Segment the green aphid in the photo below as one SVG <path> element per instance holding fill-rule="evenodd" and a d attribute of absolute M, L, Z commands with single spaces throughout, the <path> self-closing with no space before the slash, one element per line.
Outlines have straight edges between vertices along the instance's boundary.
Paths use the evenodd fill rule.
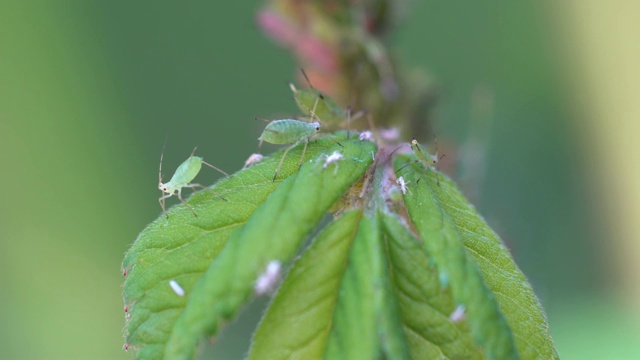
<path fill-rule="evenodd" d="M 290 84 L 290 87 L 293 92 L 295 101 L 302 112 L 307 116 L 312 116 L 312 109 L 316 101 L 318 102 L 315 113 L 317 117 L 321 118 L 328 126 L 332 127 L 337 125 L 341 122 L 346 120 L 349 116 L 348 111 L 343 110 L 334 100 L 312 87 L 305 89 L 297 89 L 294 84 Z"/>
<path fill-rule="evenodd" d="M 434 155 L 430 155 L 417 141 L 416 139 L 412 139 L 411 143 L 411 147 L 413 154 L 416 158 L 416 160 L 402 166 L 395 172 L 397 173 L 409 166 L 419 162 L 422 166 L 425 171 L 429 171 L 430 170 L 435 171 L 437 183 L 439 186 L 439 179 L 437 171 L 437 163 L 445 156 L 443 155 L 439 156 L 437 150 L 437 139 L 436 142 L 436 152 Z M 416 182 L 416 184 L 422 179 L 422 174 Z"/>
<path fill-rule="evenodd" d="M 299 120 L 289 119 L 273 120 L 267 125 L 258 140 L 260 140 L 258 148 L 258 154 L 264 141 L 272 144 L 279 145 L 292 144 L 285 151 L 276 169 L 273 180 L 274 182 L 288 152 L 297 145 L 304 141 L 305 143 L 302 154 L 300 159 L 299 168 L 301 167 L 308 144 L 311 138 L 319 132 L 321 123 L 315 112 L 319 102 L 317 97 L 315 103 L 311 111 L 311 120 L 319 120 L 312 122 L 307 122 Z M 342 146 L 339 142 L 329 137 L 338 144 Z"/>
<path fill-rule="evenodd" d="M 299 166 L 301 166 L 310 138 L 317 134 L 320 129 L 320 122 L 316 121 L 311 123 L 292 119 L 272 120 L 265 128 L 258 140 L 260 140 L 258 151 L 259 153 L 263 142 L 266 142 L 277 145 L 281 145 L 292 144 L 285 151 L 276 169 L 273 179 L 275 181 L 278 173 L 287 154 L 292 148 L 304 141 L 305 145 L 301 157 Z"/>
<path fill-rule="evenodd" d="M 314 88 L 305 72 L 302 68 L 301 71 L 309 86 L 307 89 L 297 89 L 294 84 L 290 83 L 290 87 L 293 92 L 295 101 L 302 112 L 307 116 L 320 118 L 327 127 L 332 129 L 336 127 L 342 122 L 346 123 L 348 129 L 350 121 L 358 118 L 365 113 L 361 111 L 351 116 L 351 108 L 343 109 L 331 98 Z"/>
<path fill-rule="evenodd" d="M 204 164 L 222 173 L 227 177 L 230 175 L 218 168 L 204 161 L 202 157 L 194 156 L 196 148 L 195 147 L 189 158 L 182 163 L 177 169 L 171 179 L 167 183 L 162 183 L 162 168 L 163 152 L 161 155 L 159 170 L 159 179 L 158 188 L 165 194 L 159 198 L 159 202 L 166 217 L 168 217 L 165 206 L 165 199 L 177 194 L 178 199 L 189 208 L 197 218 L 197 215 L 192 207 L 184 201 L 181 195 L 182 188 L 205 188 L 203 185 L 191 182 L 199 173 L 203 164 Z M 223 197 L 209 190 L 211 192 L 218 197 L 226 201 Z"/>

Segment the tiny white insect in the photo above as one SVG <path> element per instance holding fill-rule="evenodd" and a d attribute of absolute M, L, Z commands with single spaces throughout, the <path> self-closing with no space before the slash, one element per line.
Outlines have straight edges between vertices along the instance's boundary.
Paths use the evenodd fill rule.
<path fill-rule="evenodd" d="M 181 297 L 185 295 L 185 293 L 184 289 L 173 279 L 169 281 L 169 284 L 172 289 L 176 294 L 177 295 Z"/>
<path fill-rule="evenodd" d="M 396 182 L 400 187 L 400 189 L 403 195 L 406 195 L 407 189 L 408 191 L 407 184 L 411 183 L 410 182 L 405 180 L 401 175 L 396 181 Z"/>
<path fill-rule="evenodd" d="M 275 285 L 278 279 L 281 269 L 281 264 L 278 260 L 274 260 L 269 262 L 265 270 L 257 279 L 254 285 L 254 293 L 259 296 L 266 294 L 274 290 Z"/>
<path fill-rule="evenodd" d="M 323 168 L 327 168 L 328 165 L 332 163 L 336 162 L 343 159 L 343 155 L 338 151 L 336 150 L 330 155 L 326 157 L 326 160 L 323 166 Z"/>
<path fill-rule="evenodd" d="M 248 159 L 246 160 L 244 165 L 243 168 L 244 169 L 258 163 L 264 159 L 264 157 L 263 155 L 258 153 L 253 153 L 255 154 L 250 155 Z"/>
<path fill-rule="evenodd" d="M 338 169 L 338 165 L 337 162 L 343 159 L 344 158 L 343 154 L 336 150 L 336 151 L 329 155 L 323 154 L 325 161 L 322 167 L 324 169 L 325 169 L 332 163 L 336 163 L 335 165 L 334 175 L 336 174 Z"/>
<path fill-rule="evenodd" d="M 375 141 L 373 135 L 374 134 L 370 131 L 365 131 L 359 134 L 359 140 L 362 141 L 370 141 L 374 142 Z"/>
<path fill-rule="evenodd" d="M 466 317 L 466 311 L 464 305 L 458 305 L 454 311 L 451 314 L 449 318 L 453 323 L 457 323 L 463 321 Z"/>

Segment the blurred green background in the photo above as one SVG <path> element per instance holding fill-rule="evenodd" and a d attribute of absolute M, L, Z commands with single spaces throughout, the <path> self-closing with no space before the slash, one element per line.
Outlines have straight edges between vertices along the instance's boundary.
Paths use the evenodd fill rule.
<path fill-rule="evenodd" d="M 170 172 L 198 145 L 198 155 L 228 171 L 236 171 L 256 148 L 261 125 L 252 119 L 296 113 L 287 83 L 295 78 L 295 65 L 287 53 L 262 36 L 253 21 L 260 1 L 224 2 L 207 1 L 138 3 L 127 1 L 20 1 L 0 0 L 0 156 L 2 197 L 0 211 L 0 272 L 5 283 L 0 292 L 0 359 L 132 359 L 122 348 L 124 319 L 120 267 L 122 256 L 142 228 L 158 215 L 157 167 L 164 138 L 169 136 L 163 160 Z M 618 130 L 630 135 L 640 128 L 625 121 L 640 114 L 624 112 L 627 117 L 605 118 L 620 96 L 600 96 L 622 89 L 629 99 L 640 93 L 633 87 L 616 87 L 616 79 L 628 79 L 639 74 L 592 61 L 600 49 L 622 54 L 633 38 L 619 39 L 630 13 L 614 9 L 601 19 L 598 4 L 577 12 L 582 6 L 576 0 L 560 6 L 530 1 L 507 3 L 496 0 L 463 4 L 441 1 L 411 2 L 392 44 L 404 65 L 423 68 L 442 90 L 435 127 L 446 157 L 443 166 L 460 184 L 495 230 L 502 236 L 546 308 L 555 342 L 563 359 L 640 359 L 638 266 L 631 266 L 638 250 L 634 208 L 619 205 L 638 198 L 638 161 L 608 161 L 631 153 L 629 160 L 637 160 L 638 144 L 615 140 Z M 259 304 L 248 309 L 211 351 L 223 359 L 240 359 L 247 346 L 246 330 L 255 320 Z M 607 35 L 589 29 L 603 20 L 620 25 L 616 28 L 603 27 L 617 42 L 607 42 Z M 204 170 L 198 180 L 206 184 L 216 181 L 218 174 Z M 611 216 L 616 208 L 628 208 L 621 216 Z M 473 159 L 473 154 L 484 154 L 484 160 Z"/>

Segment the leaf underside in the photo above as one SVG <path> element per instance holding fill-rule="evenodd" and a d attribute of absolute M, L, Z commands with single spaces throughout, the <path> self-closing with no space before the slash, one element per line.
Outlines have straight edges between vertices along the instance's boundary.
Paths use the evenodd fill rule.
<path fill-rule="evenodd" d="M 126 342 L 139 359 L 193 359 L 200 341 L 213 335 L 247 303 L 255 298 L 254 284 L 270 262 L 278 260 L 289 273 L 280 275 L 282 281 L 253 337 L 248 359 L 548 359 L 557 358 L 544 314 L 532 290 L 502 243 L 448 179 L 440 173 L 438 186 L 434 171 L 425 172 L 419 164 L 405 168 L 401 174 L 414 184 L 399 203 L 392 203 L 382 190 L 365 195 L 374 201 L 361 201 L 363 178 L 388 166 L 379 158 L 373 167 L 376 145 L 337 136 L 343 147 L 324 137 L 309 144 L 303 166 L 297 171 L 303 146 L 290 150 L 275 182 L 271 181 L 282 151 L 212 186 L 208 191 L 197 192 L 187 200 L 198 216 L 181 204 L 168 209 L 169 220 L 162 215 L 143 231 L 126 255 L 122 265 L 126 273 L 124 292 L 127 315 Z M 351 204 L 319 232 L 297 260 L 292 261 L 306 238 L 312 233 L 326 213 Z M 460 304 L 464 306 L 466 318 L 454 320 L 449 317 Z M 326 165 L 326 156 L 337 150 L 343 154 L 343 159 Z M 178 296 L 168 283 L 173 279 L 185 290 L 185 296 Z M 403 155 L 394 164 L 396 169 L 411 160 Z M 223 196 L 226 202 L 210 192 Z"/>

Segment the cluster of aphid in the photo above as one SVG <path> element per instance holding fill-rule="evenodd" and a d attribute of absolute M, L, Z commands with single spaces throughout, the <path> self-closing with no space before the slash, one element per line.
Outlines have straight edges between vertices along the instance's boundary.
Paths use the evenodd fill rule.
<path fill-rule="evenodd" d="M 334 129 L 347 120 L 347 134 L 349 134 L 349 122 L 352 118 L 350 109 L 343 110 L 331 99 L 325 96 L 311 86 L 307 89 L 299 89 L 291 85 L 295 100 L 308 119 L 285 119 L 269 121 L 259 138 L 258 153 L 253 154 L 246 160 L 243 169 L 260 162 L 264 157 L 259 152 L 263 142 L 279 145 L 288 145 L 275 171 L 273 178 L 274 182 L 288 152 L 303 142 L 305 143 L 299 165 L 301 167 L 309 141 L 319 134 L 321 126 Z M 226 202 L 224 197 L 197 183 L 191 183 L 201 169 L 203 164 L 229 177 L 228 173 L 204 161 L 202 157 L 194 156 L 195 148 L 189 158 L 182 163 L 168 182 L 162 183 L 162 154 L 160 159 L 158 188 L 164 193 L 158 200 L 166 217 L 165 199 L 175 195 L 197 216 L 196 212 L 182 197 L 181 192 L 183 188 L 203 188 Z M 282 264 L 276 260 L 271 260 L 254 282 L 254 295 L 259 296 L 271 293 L 279 280 L 282 270 Z M 415 160 L 399 168 L 395 174 L 416 163 L 420 163 L 425 171 L 434 170 L 438 161 L 444 156 L 431 155 L 414 139 L 409 143 Z M 395 128 L 375 134 L 371 131 L 359 132 L 358 140 L 377 142 L 377 137 L 383 142 L 396 142 L 400 135 Z M 321 154 L 317 160 L 322 163 L 322 170 L 334 165 L 334 176 L 338 171 L 338 162 L 345 159 L 343 153 L 337 150 L 329 154 Z M 410 193 L 407 180 L 402 176 L 398 176 L 392 189 L 397 195 Z M 170 279 L 167 284 L 177 296 L 182 297 L 186 294 L 185 289 L 174 279 Z M 462 321 L 465 315 L 464 307 L 459 307 L 450 316 L 452 322 Z M 390 156 L 396 151 L 407 145 L 406 143 L 391 152 Z M 125 305 L 125 314 L 129 317 L 129 307 Z M 366 187 L 364 184 L 360 196 L 362 197 Z M 375 155 L 372 151 L 371 155 L 375 162 Z M 414 182 L 417 184 L 424 174 Z M 128 276 L 125 268 L 123 275 Z M 330 138 L 340 145 L 339 141 Z M 130 347 L 125 344 L 125 350 Z"/>
<path fill-rule="evenodd" d="M 292 84 L 290 86 L 294 94 L 294 98 L 302 111 L 310 117 L 310 121 L 292 119 L 270 120 L 259 138 L 258 153 L 250 155 L 243 168 L 248 167 L 259 162 L 263 159 L 260 150 L 263 142 L 279 145 L 290 145 L 285 151 L 276 169 L 273 178 L 274 182 L 288 152 L 301 143 L 305 142 L 299 166 L 301 166 L 310 139 L 319 133 L 321 125 L 320 116 L 324 118 L 326 123 L 332 125 L 344 119 L 350 120 L 350 110 L 344 111 L 331 99 L 325 96 L 311 86 L 307 89 L 299 90 Z M 202 157 L 194 156 L 195 148 L 190 157 L 181 164 L 168 182 L 162 183 L 162 154 L 160 162 L 158 187 L 163 193 L 159 200 L 163 213 L 168 217 L 165 206 L 165 199 L 175 195 L 197 216 L 193 208 L 182 199 L 181 192 L 183 188 L 202 188 L 212 191 L 198 183 L 190 183 L 198 174 L 203 164 L 208 166 L 220 172 L 229 177 L 227 173 L 204 161 Z M 342 159 L 342 155 L 337 151 L 327 156 L 324 168 L 329 164 Z M 227 200 L 220 195 L 213 193 L 223 200 Z M 313 107 L 307 106 L 313 101 Z"/>
<path fill-rule="evenodd" d="M 358 112 L 352 119 L 350 107 L 346 111 L 340 107 L 330 98 L 324 95 L 313 87 L 303 71 L 309 85 L 308 89 L 297 89 L 292 83 L 290 86 L 299 109 L 310 118 L 301 120 L 294 119 L 264 120 L 269 121 L 259 138 L 258 153 L 253 154 L 246 160 L 243 169 L 261 161 L 264 157 L 260 153 L 261 145 L 265 142 L 277 145 L 289 145 L 285 150 L 274 173 L 273 182 L 277 179 L 278 173 L 289 151 L 303 142 L 304 146 L 300 160 L 299 168 L 302 164 L 309 141 L 319 133 L 321 126 L 333 129 L 346 120 L 348 134 L 350 121 L 362 116 L 363 112 Z M 195 148 L 190 157 L 181 164 L 168 182 L 162 184 L 162 154 L 160 162 L 158 187 L 164 194 L 158 199 L 164 213 L 168 217 L 165 206 L 165 199 L 175 195 L 197 216 L 193 208 L 181 197 L 182 188 L 203 188 L 221 199 L 227 201 L 224 197 L 199 184 L 191 182 L 198 174 L 203 164 L 217 170 L 229 178 L 230 175 L 218 168 L 204 161 L 202 157 L 194 156 Z M 421 163 L 425 171 L 433 170 L 438 161 L 444 156 L 430 155 L 414 138 L 410 145 L 416 160 L 401 167 L 396 173 L 415 163 Z M 325 162 L 322 167 L 326 169 L 330 164 L 335 163 L 334 175 L 338 170 L 338 161 L 343 159 L 342 152 L 335 151 L 331 154 L 325 154 L 321 155 Z M 375 135 L 370 131 L 364 131 L 358 135 L 361 141 L 375 141 Z M 401 175 L 396 182 L 402 193 L 406 195 L 408 182 Z M 394 134 L 379 133 L 384 138 L 391 137 L 395 140 L 399 135 L 396 129 L 386 131 Z M 339 142 L 329 136 L 334 141 L 341 146 Z"/>

